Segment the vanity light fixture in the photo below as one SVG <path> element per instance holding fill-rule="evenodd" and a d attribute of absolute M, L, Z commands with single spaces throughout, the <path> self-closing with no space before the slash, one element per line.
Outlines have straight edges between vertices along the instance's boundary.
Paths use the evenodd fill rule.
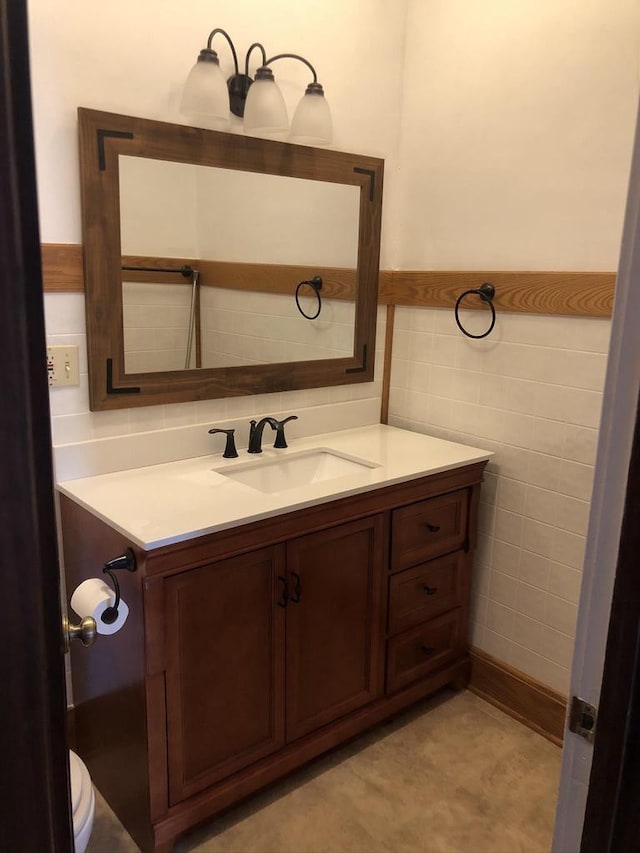
<path fill-rule="evenodd" d="M 209 35 L 206 48 L 201 50 L 196 63 L 190 72 L 184 87 L 180 109 L 184 115 L 202 125 L 221 130 L 228 129 L 230 122 L 229 112 L 244 119 L 244 129 L 247 134 L 270 138 L 283 138 L 289 130 L 289 141 L 319 146 L 330 144 L 332 136 L 332 128 L 330 111 L 314 67 L 302 56 L 292 53 L 280 53 L 268 59 L 262 43 L 254 42 L 246 53 L 244 73 L 240 73 L 235 46 L 225 29 L 215 28 Z M 297 107 L 290 128 L 285 103 L 270 66 L 275 61 L 288 58 L 302 62 L 310 69 L 313 79 Z M 213 36 L 222 34 L 228 42 L 233 57 L 235 72 L 226 82 L 221 71 L 217 52 L 212 48 Z M 253 49 L 260 49 L 263 64 L 255 71 L 255 80 L 249 74 L 249 60 Z"/>

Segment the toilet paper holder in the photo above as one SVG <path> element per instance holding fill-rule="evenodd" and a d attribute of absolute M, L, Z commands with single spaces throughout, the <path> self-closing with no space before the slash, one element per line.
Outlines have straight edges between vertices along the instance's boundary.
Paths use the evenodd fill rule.
<path fill-rule="evenodd" d="M 114 572 L 118 570 L 125 570 L 131 572 L 135 572 L 137 567 L 135 556 L 131 548 L 127 548 L 124 553 L 108 561 L 103 568 L 103 573 L 109 576 L 112 582 L 115 592 L 115 599 L 113 604 L 105 609 L 99 618 L 106 624 L 113 624 L 118 617 L 118 610 L 121 598 L 120 587 L 117 577 Z"/>

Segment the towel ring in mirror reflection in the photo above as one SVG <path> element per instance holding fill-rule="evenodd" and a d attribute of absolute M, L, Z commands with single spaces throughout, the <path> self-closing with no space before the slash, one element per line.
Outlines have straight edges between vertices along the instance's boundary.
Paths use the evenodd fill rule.
<path fill-rule="evenodd" d="M 475 339 L 480 339 L 488 336 L 492 331 L 495 325 L 496 319 L 496 312 L 493 303 L 493 299 L 495 295 L 495 287 L 489 283 L 484 283 L 477 289 L 471 289 L 464 292 L 459 296 L 455 304 L 454 314 L 456 323 L 458 327 L 467 337 Z M 473 334 L 467 331 L 463 326 L 459 317 L 459 309 L 463 299 L 467 296 L 473 294 L 477 294 L 482 301 L 488 304 L 491 312 L 491 321 L 487 330 L 481 334 Z"/>
<path fill-rule="evenodd" d="M 322 303 L 320 291 L 323 283 L 321 277 L 316 275 L 309 280 L 304 280 L 298 283 L 295 292 L 295 300 L 298 311 L 307 319 L 312 320 L 316 319 L 321 314 Z M 300 304 L 299 297 L 300 291 L 303 285 L 308 285 L 314 291 L 317 298 L 317 309 L 314 315 L 310 315 L 305 313 Z"/>

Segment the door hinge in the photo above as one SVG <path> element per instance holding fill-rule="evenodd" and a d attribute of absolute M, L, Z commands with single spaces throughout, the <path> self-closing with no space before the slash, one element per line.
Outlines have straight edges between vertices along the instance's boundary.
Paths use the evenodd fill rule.
<path fill-rule="evenodd" d="M 597 717 L 597 708 L 577 696 L 573 696 L 571 702 L 571 706 L 569 718 L 569 730 L 585 738 L 588 742 L 593 743 L 595 733 Z"/>

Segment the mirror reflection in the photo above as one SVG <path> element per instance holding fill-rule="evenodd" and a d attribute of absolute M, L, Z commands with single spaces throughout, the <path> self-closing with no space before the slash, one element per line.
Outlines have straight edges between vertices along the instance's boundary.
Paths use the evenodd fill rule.
<path fill-rule="evenodd" d="M 123 325 L 126 373 L 143 373 L 199 367 L 212 368 L 347 357 L 354 355 L 355 302 L 322 297 L 320 314 L 316 320 L 306 320 L 298 310 L 294 296 L 298 282 L 315 274 L 315 268 L 342 268 L 356 273 L 360 194 L 356 186 L 123 155 L 119 155 L 121 265 L 137 267 L 122 272 Z M 262 292 L 255 271 L 249 264 L 261 265 L 260 278 L 271 273 L 283 282 L 282 292 Z M 298 295 L 301 309 L 312 317 L 319 303 L 313 289 L 305 284 Z M 139 267 L 155 266 L 161 257 L 174 272 L 147 272 Z"/>

